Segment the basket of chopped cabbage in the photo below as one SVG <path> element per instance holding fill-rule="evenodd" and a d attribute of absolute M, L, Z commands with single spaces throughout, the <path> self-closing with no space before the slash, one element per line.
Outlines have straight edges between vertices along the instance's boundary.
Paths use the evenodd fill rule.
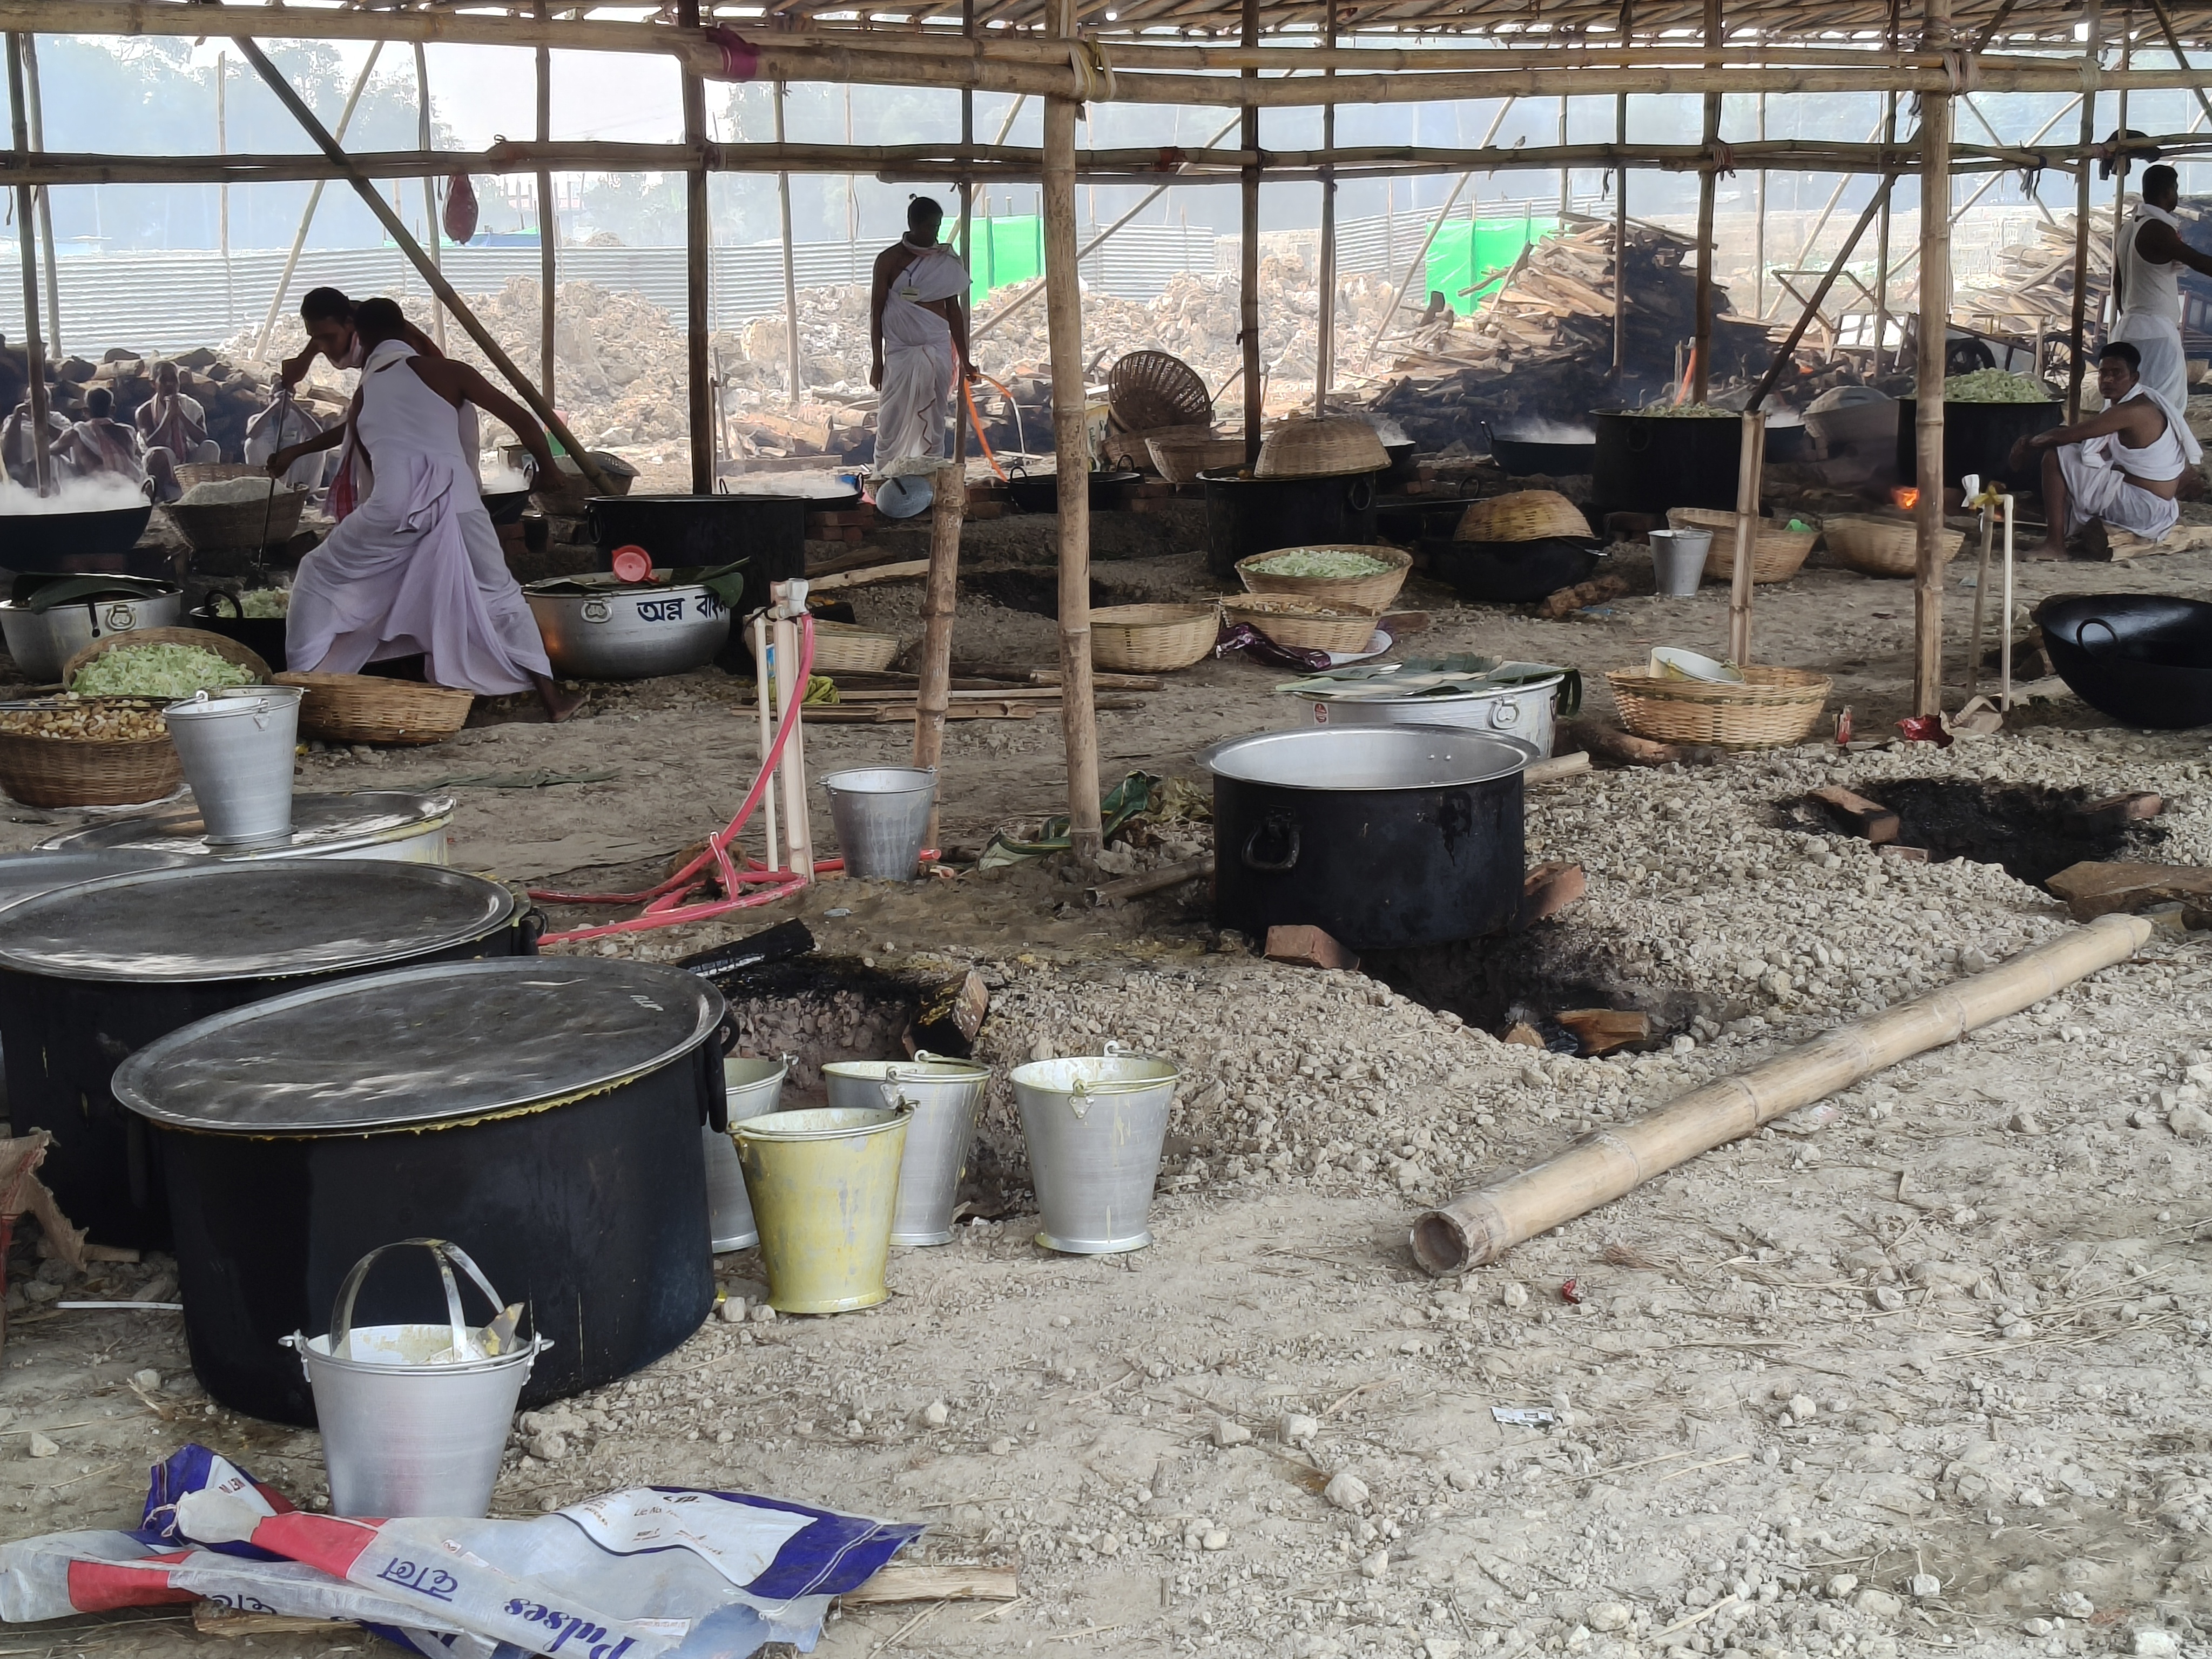
<path fill-rule="evenodd" d="M 194 629 L 167 628 L 138 630 L 98 640 L 72 657 L 64 669 L 64 684 L 80 695 L 136 696 L 179 701 L 201 690 L 267 682 L 270 672 L 267 662 L 251 648 L 220 635 Z"/>
<path fill-rule="evenodd" d="M 1380 611 L 1394 599 L 1406 580 L 1412 562 L 1408 553 L 1385 546 L 1329 544 L 1279 549 L 1241 559 L 1235 566 L 1248 591 L 1255 594 L 1293 597 L 1317 605 Z"/>

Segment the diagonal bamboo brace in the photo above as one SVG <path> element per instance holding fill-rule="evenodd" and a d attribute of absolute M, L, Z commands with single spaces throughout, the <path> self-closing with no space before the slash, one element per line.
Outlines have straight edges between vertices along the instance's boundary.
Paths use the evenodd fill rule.
<path fill-rule="evenodd" d="M 2062 935 L 1985 971 L 1843 1026 L 1750 1070 L 1689 1091 L 1651 1115 L 1585 1137 L 1540 1163 L 1477 1189 L 1419 1218 L 1410 1237 L 1415 1259 L 1428 1273 L 1441 1275 L 1492 1261 L 1514 1245 L 1626 1194 L 1645 1181 L 1891 1066 L 2025 1009 L 2090 974 L 2128 959 L 2152 934 L 2151 924 L 2139 917 L 2111 915 Z"/>

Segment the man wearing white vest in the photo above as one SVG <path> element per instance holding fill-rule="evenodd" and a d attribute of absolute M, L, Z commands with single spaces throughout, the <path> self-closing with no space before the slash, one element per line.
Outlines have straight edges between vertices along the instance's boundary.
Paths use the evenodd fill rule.
<path fill-rule="evenodd" d="M 2116 246 L 2115 272 L 2119 313 L 2108 338 L 2134 344 L 2142 356 L 2141 383 L 2177 409 L 2185 408 L 2188 395 L 2187 372 L 2181 333 L 2180 273 L 2184 266 L 2212 276 L 2212 258 L 2191 247 L 2182 239 L 2174 210 L 2179 202 L 2178 175 L 2172 167 L 2156 164 L 2144 173 L 2140 202 L 2121 227 Z"/>
<path fill-rule="evenodd" d="M 2135 343 L 2115 340 L 2100 353 L 2097 381 L 2107 407 L 2073 425 L 2045 430 L 2014 443 L 2008 459 L 2008 470 L 2021 472 L 2038 455 L 2047 529 L 2045 541 L 2024 557 L 2063 558 L 2066 536 L 2083 530 L 2093 520 L 2156 541 L 2179 521 L 2179 500 L 2191 494 L 2186 476 L 2202 461 L 2203 450 L 2188 428 L 2181 408 L 2138 379 L 2140 356 Z"/>

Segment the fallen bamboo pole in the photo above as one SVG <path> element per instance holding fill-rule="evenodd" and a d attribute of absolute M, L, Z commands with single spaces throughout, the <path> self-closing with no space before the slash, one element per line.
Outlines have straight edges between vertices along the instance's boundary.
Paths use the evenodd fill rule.
<path fill-rule="evenodd" d="M 1747 1071 L 1683 1094 L 1655 1114 L 1585 1137 L 1548 1159 L 1469 1193 L 1417 1220 L 1410 1241 L 1418 1264 L 1439 1276 L 1487 1263 L 1518 1243 L 1623 1196 L 1646 1181 L 1891 1066 L 2020 1012 L 2095 971 L 2127 960 L 2152 935 L 2152 925 L 2138 917 L 2112 915 L 2073 929 L 1991 969 L 1843 1026 Z"/>

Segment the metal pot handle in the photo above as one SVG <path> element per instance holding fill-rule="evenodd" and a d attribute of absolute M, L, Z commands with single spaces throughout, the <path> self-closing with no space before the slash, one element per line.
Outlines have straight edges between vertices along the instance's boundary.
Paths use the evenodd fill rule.
<path fill-rule="evenodd" d="M 429 1250 L 436 1262 L 443 1286 L 454 1352 L 465 1352 L 467 1328 L 452 1266 L 458 1264 L 487 1297 L 495 1319 L 505 1305 L 483 1273 L 459 1245 L 440 1239 L 418 1237 L 373 1249 L 356 1263 L 343 1282 L 332 1315 L 327 1346 L 333 1355 L 341 1357 L 350 1336 L 352 1316 L 358 1290 L 377 1258 L 392 1249 L 419 1245 Z"/>
<path fill-rule="evenodd" d="M 1632 453 L 1642 454 L 1649 452 L 1654 441 L 1652 433 L 1632 424 L 1625 429 L 1623 435 L 1624 447 Z"/>
<path fill-rule="evenodd" d="M 2115 648 L 2121 643 L 2117 631 L 2107 620 L 2100 617 L 2086 619 L 2076 627 L 2075 641 L 2084 653 L 2092 654 L 2087 631 L 2093 627 L 2102 629 Z"/>
<path fill-rule="evenodd" d="M 517 941 L 520 955 L 538 956 L 539 941 L 547 929 L 550 919 L 544 910 L 533 905 L 526 909 L 517 923 Z"/>
<path fill-rule="evenodd" d="M 1245 838 L 1240 854 L 1243 864 L 1250 870 L 1264 872 L 1282 872 L 1291 871 L 1297 863 L 1301 848 L 1301 835 L 1297 823 L 1271 817 L 1255 827 Z M 1286 856 L 1279 860 L 1263 860 L 1254 857 L 1254 848 L 1262 836 L 1271 832 L 1287 836 L 1288 850 Z"/>
<path fill-rule="evenodd" d="M 208 613 L 211 618 L 215 617 L 220 601 L 228 601 L 234 619 L 243 620 L 242 602 L 238 596 L 227 590 L 212 589 L 208 595 Z"/>
<path fill-rule="evenodd" d="M 1354 512 L 1364 513 L 1372 507 L 1376 495 L 1376 474 L 1365 473 L 1356 477 L 1346 490 L 1346 502 Z"/>

